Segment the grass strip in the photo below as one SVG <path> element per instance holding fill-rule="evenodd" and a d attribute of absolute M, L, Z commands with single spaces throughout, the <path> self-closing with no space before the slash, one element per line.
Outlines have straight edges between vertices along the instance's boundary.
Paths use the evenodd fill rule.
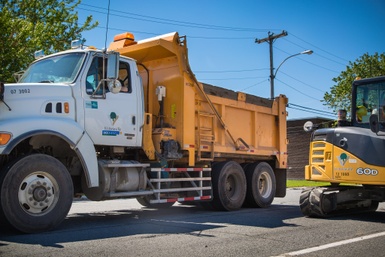
<path fill-rule="evenodd" d="M 297 187 L 317 187 L 328 186 L 331 184 L 328 182 L 318 182 L 314 181 L 300 180 L 287 180 L 287 186 L 288 188 Z"/>

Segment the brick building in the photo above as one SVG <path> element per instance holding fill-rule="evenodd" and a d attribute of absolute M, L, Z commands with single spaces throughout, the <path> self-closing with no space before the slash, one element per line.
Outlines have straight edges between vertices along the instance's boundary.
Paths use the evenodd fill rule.
<path fill-rule="evenodd" d="M 303 126 L 306 121 L 311 121 L 315 124 L 322 124 L 325 128 L 334 120 L 323 118 L 316 117 L 314 118 L 291 120 L 287 120 L 287 136 L 289 141 L 288 148 L 288 162 L 287 179 L 304 179 L 304 167 L 308 164 L 309 156 L 309 147 L 311 132 L 304 132 Z"/>

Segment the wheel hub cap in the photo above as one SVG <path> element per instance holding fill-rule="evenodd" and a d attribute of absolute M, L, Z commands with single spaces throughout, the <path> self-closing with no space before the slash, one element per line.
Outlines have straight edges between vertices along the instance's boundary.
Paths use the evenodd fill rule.
<path fill-rule="evenodd" d="M 38 187 L 33 190 L 33 197 L 36 201 L 40 202 L 46 199 L 47 197 L 47 190 L 43 187 Z"/>
<path fill-rule="evenodd" d="M 25 178 L 20 185 L 19 191 L 18 195 L 20 204 L 25 211 L 32 214 L 37 214 L 42 213 L 50 207 L 54 201 L 55 197 L 54 187 L 53 183 L 47 176 L 40 174 L 31 174 Z"/>

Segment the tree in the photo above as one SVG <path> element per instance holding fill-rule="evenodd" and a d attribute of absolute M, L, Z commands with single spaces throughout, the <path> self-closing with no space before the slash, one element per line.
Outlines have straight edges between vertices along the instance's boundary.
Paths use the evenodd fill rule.
<path fill-rule="evenodd" d="M 0 49 L 0 81 L 10 82 L 14 82 L 13 74 L 26 68 L 34 59 L 33 53 L 38 50 L 43 50 L 45 54 L 49 54 L 53 52 L 69 49 L 70 42 L 75 39 L 81 38 L 81 32 L 92 29 L 98 25 L 98 22 L 92 23 L 92 16 L 88 16 L 80 27 L 78 23 L 78 13 L 73 10 L 80 4 L 81 0 L 64 0 L 0 0 L 0 8 L 1 12 L 0 21 L 0 41 L 2 45 Z"/>
<path fill-rule="evenodd" d="M 324 105 L 328 106 L 333 109 L 336 113 L 340 109 L 344 109 L 348 111 L 348 113 L 351 108 L 351 101 L 352 83 L 357 77 L 362 78 L 366 78 L 380 76 L 385 76 L 385 53 L 370 55 L 366 53 L 363 55 L 354 62 L 350 62 L 345 71 L 342 71 L 338 77 L 331 79 L 337 84 L 332 87 L 331 88 L 330 92 L 326 92 L 323 99 Z"/>

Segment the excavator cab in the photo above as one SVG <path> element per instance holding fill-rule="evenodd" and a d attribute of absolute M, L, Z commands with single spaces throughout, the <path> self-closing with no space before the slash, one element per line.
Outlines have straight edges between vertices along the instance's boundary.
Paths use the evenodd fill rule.
<path fill-rule="evenodd" d="M 353 82 L 352 107 L 352 122 L 353 126 L 360 127 L 369 128 L 373 129 L 378 128 L 377 132 L 381 131 L 385 132 L 385 77 L 378 77 L 369 79 L 361 80 L 356 80 Z"/>

